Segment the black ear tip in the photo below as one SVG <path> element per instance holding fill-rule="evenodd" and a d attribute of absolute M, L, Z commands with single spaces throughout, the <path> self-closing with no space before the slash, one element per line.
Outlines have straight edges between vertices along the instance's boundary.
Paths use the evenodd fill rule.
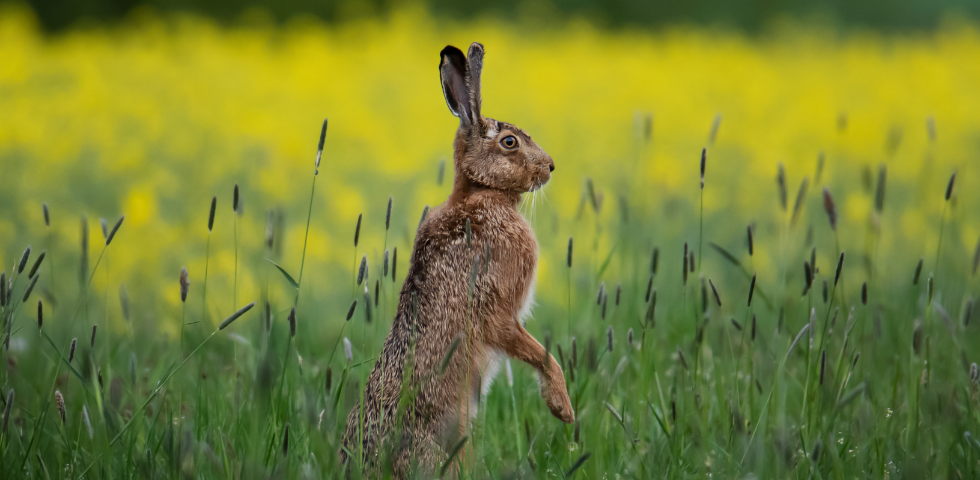
<path fill-rule="evenodd" d="M 456 56 L 465 58 L 465 57 L 462 51 L 456 47 L 451 45 L 448 45 L 442 49 L 440 53 L 440 58 L 444 59 L 448 57 L 456 57 Z"/>

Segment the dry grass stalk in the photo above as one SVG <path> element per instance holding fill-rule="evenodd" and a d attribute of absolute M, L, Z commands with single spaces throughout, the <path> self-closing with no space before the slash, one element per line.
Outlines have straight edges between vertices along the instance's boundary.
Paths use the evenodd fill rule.
<path fill-rule="evenodd" d="M 65 402 L 64 397 L 60 391 L 56 389 L 55 394 L 56 407 L 61 417 L 63 424 L 67 423 L 66 422 L 66 415 Z"/>
<path fill-rule="evenodd" d="M 358 217 L 355 230 L 354 241 L 354 245 L 355 249 L 358 246 L 363 214 L 362 213 L 358 215 Z"/>
<path fill-rule="evenodd" d="M 189 287 L 190 283 L 189 278 L 189 274 L 186 267 L 182 267 L 179 278 L 180 290 L 181 301 L 186 303 L 187 296 L 189 292 Z"/>

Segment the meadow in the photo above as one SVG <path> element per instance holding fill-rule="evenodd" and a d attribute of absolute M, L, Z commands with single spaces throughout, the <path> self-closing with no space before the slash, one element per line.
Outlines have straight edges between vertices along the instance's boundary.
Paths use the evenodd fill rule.
<path fill-rule="evenodd" d="M 452 140 L 458 121 L 448 113 L 437 79 L 438 51 L 447 44 L 485 44 L 484 112 L 524 128 L 556 161 L 552 182 L 520 204 L 540 242 L 536 304 L 527 329 L 561 359 L 578 423 L 563 425 L 546 408 L 531 368 L 514 361 L 481 402 L 463 475 L 467 478 L 971 478 L 980 477 L 977 266 L 980 255 L 980 90 L 980 26 L 953 22 L 930 34 L 898 36 L 786 23 L 757 36 L 680 26 L 658 32 L 598 30 L 579 20 L 535 30 L 488 20 L 449 25 L 408 8 L 385 18 L 327 26 L 303 17 L 277 27 L 257 12 L 231 27 L 197 17 L 138 12 L 116 27 L 84 26 L 45 36 L 24 8 L 0 4 L 0 265 L 4 265 L 1 473 L 3 478 L 339 478 L 340 434 L 389 328 L 423 208 L 442 203 L 452 186 Z M 323 118 L 330 119 L 320 156 L 317 146 Z"/>

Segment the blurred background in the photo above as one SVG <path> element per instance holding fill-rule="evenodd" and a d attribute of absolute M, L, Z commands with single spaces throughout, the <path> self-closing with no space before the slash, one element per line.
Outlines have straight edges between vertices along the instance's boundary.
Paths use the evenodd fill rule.
<path fill-rule="evenodd" d="M 796 266 L 814 245 L 822 245 L 817 267 L 831 271 L 839 247 L 855 255 L 846 276 L 852 288 L 875 277 L 882 287 L 908 275 L 919 257 L 935 254 L 947 180 L 957 170 L 960 185 L 976 185 L 976 159 L 980 149 L 980 63 L 979 5 L 961 0 L 839 1 L 650 2 L 571 0 L 487 3 L 312 1 L 58 0 L 0 4 L 0 211 L 0 259 L 11 265 L 27 244 L 50 251 L 51 268 L 82 278 L 99 256 L 99 219 L 127 218 L 92 285 L 103 301 L 90 304 L 110 321 L 121 316 L 115 291 L 127 287 L 141 325 L 173 335 L 179 326 L 178 270 L 187 265 L 196 290 L 209 269 L 206 319 L 224 318 L 241 298 L 291 299 L 290 289 L 266 258 L 297 275 L 306 249 L 302 300 L 316 306 L 304 328 L 332 332 L 350 304 L 352 275 L 362 254 L 379 270 L 385 249 L 399 248 L 403 276 L 422 208 L 441 204 L 452 187 L 451 142 L 458 122 L 446 109 L 437 75 L 438 51 L 447 44 L 484 43 L 487 53 L 484 80 L 484 114 L 522 126 L 554 157 L 558 168 L 549 186 L 521 207 L 536 228 L 542 250 L 539 277 L 540 328 L 551 330 L 549 316 L 564 316 L 564 262 L 568 237 L 581 235 L 576 286 L 584 291 L 627 277 L 643 288 L 646 274 L 632 269 L 656 247 L 671 257 L 700 238 L 699 160 L 702 147 L 709 150 L 703 202 L 705 262 L 715 262 L 715 278 L 745 280 L 706 246 L 712 242 L 744 257 L 746 226 L 754 226 L 759 244 L 753 259 L 762 286 L 802 280 Z M 951 208 L 943 253 L 951 259 L 969 258 L 980 231 L 975 216 L 980 190 L 957 189 Z M 38 288 L 54 303 L 77 294 L 78 283 L 43 277 Z M 319 127 L 326 116 L 330 124 L 312 207 L 309 198 Z M 838 233 L 829 230 L 819 194 L 825 186 L 833 193 L 840 218 Z M 887 203 L 880 213 L 873 206 L 880 169 L 887 169 Z M 205 227 L 212 195 L 218 198 L 213 233 Z M 232 189 L 241 186 L 242 212 L 232 214 Z M 388 196 L 394 197 L 391 229 L 384 226 Z M 785 170 L 786 202 L 776 179 L 781 164 Z M 353 246 L 355 223 L 363 213 L 359 246 Z M 675 261 L 666 261 L 668 278 L 681 275 Z M 968 286 L 957 284 L 950 296 L 962 298 Z M 50 209 L 50 227 L 43 222 L 42 203 Z M 307 213 L 312 211 L 308 241 L 304 241 Z M 79 248 L 85 228 L 93 240 Z M 594 313 L 583 304 L 582 322 Z"/>
<path fill-rule="evenodd" d="M 650 464 L 649 476 L 755 475 L 765 478 L 824 475 L 797 460 L 827 444 L 825 456 L 852 471 L 898 479 L 893 460 L 908 478 L 951 477 L 977 471 L 968 429 L 977 431 L 980 376 L 968 374 L 980 340 L 976 320 L 980 255 L 980 4 L 974 0 L 762 0 L 701 2 L 564 0 L 477 2 L 424 1 L 200 0 L 0 0 L 0 269 L 10 273 L 29 244 L 33 261 L 46 251 L 30 302 L 44 302 L 44 332 L 65 347 L 82 338 L 75 376 L 106 377 L 112 408 L 92 417 L 106 428 L 106 442 L 79 427 L 87 398 L 36 333 L 34 304 L 7 306 L 6 384 L 17 389 L 14 426 L 46 408 L 48 368 L 68 400 L 70 434 L 60 441 L 52 412 L 37 448 L 50 466 L 85 463 L 99 451 L 127 476 L 144 456 L 144 439 L 172 444 L 184 407 L 198 439 L 241 458 L 241 472 L 280 462 L 272 447 L 293 438 L 300 452 L 314 452 L 319 475 L 333 475 L 343 422 L 390 327 L 422 211 L 446 200 L 452 186 L 452 143 L 458 123 L 443 99 L 437 68 L 442 47 L 484 43 L 483 113 L 524 128 L 557 164 L 551 182 L 519 205 L 540 242 L 535 309 L 527 330 L 567 348 L 576 337 L 588 362 L 572 388 L 583 436 L 548 416 L 531 369 L 515 363 L 513 389 L 499 379 L 488 400 L 491 427 L 482 441 L 493 472 L 526 465 L 521 437 L 566 470 L 588 449 L 590 478 Z M 817 317 L 840 367 L 858 350 L 845 378 L 839 368 L 817 404 L 814 338 L 786 364 L 793 336 Z M 213 339 L 173 381 L 169 403 L 143 400 L 174 363 L 239 307 L 253 301 L 259 306 Z M 167 412 L 110 449 L 111 422 L 129 417 L 140 404 Z M 779 381 L 773 420 L 754 443 L 758 415 Z M 645 415 L 657 390 L 663 419 L 671 410 L 679 437 Z M 808 400 L 839 423 L 817 424 L 795 414 Z M 166 465 L 198 476 L 207 454 L 185 464 L 177 447 Z M 314 162 L 323 118 L 330 121 L 314 190 Z M 20 466 L 35 458 L 14 440 L 5 443 Z M 274 420 L 264 410 L 274 378 L 280 378 Z M 619 438 L 614 415 L 627 433 L 636 418 L 644 439 Z M 187 267 L 191 293 L 182 304 L 177 276 Z M 724 444 L 749 463 L 725 467 Z M 848 253 L 839 287 L 833 274 L 841 251 Z M 285 319 L 298 298 L 296 337 Z M 108 248 L 104 236 L 122 215 L 126 217 Z M 807 289 L 804 262 L 815 267 L 812 288 Z M 686 436 L 711 439 L 688 451 Z M 301 283 L 299 294 L 272 262 Z M 366 281 L 355 281 L 362 258 L 367 260 Z M 739 412 L 739 389 L 748 396 L 744 418 Z M 531 431 L 561 440 L 532 442 Z M 689 378 L 710 386 L 703 398 Z M 221 429 L 237 436 L 229 450 Z M 349 337 L 350 358 L 337 347 Z"/>

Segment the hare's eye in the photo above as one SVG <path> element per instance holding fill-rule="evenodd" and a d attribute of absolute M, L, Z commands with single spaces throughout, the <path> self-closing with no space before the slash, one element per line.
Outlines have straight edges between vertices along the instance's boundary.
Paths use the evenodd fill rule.
<path fill-rule="evenodd" d="M 501 145 L 505 148 L 509 148 L 507 149 L 513 148 L 517 146 L 517 139 L 513 135 L 509 135 L 501 140 Z"/>

